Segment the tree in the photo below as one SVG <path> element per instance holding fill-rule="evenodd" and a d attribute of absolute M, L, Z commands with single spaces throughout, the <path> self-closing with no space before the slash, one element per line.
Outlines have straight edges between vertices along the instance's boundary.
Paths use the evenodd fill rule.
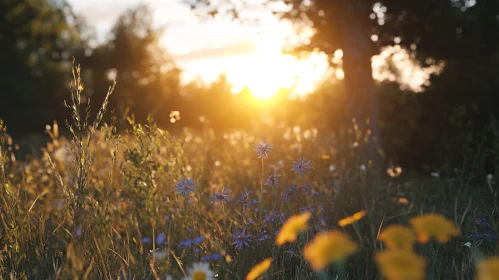
<path fill-rule="evenodd" d="M 498 2 L 485 0 L 479 1 L 455 0 L 444 1 L 380 0 L 263 0 L 268 10 L 299 26 L 310 26 L 315 32 L 310 41 L 305 47 L 310 50 L 317 48 L 329 55 L 338 49 L 343 49 L 343 69 L 345 74 L 344 81 L 346 106 L 361 130 L 373 136 L 364 147 L 368 159 L 376 158 L 376 154 L 380 144 L 378 117 L 378 95 L 372 78 L 371 57 L 387 45 L 399 44 L 409 51 L 417 54 L 417 58 L 424 63 L 440 60 L 462 60 L 475 67 L 479 64 L 474 60 L 464 59 L 469 55 L 481 62 L 496 55 L 498 44 Z M 226 11 L 235 18 L 244 18 L 246 8 L 254 9 L 250 1 L 216 0 L 198 0 L 191 5 L 195 10 L 214 15 Z"/>
<path fill-rule="evenodd" d="M 1 99 L 0 104 L 0 117 L 4 119 L 9 128 L 9 132 L 15 135 L 37 132 L 43 132 L 45 125 L 60 117 L 59 113 L 63 107 L 62 102 L 65 91 L 65 87 L 71 64 L 71 57 L 81 41 L 78 26 L 78 22 L 72 14 L 70 7 L 63 1 L 34 0 L 30 1 L 8 0 L 0 0 L 0 51 L 1 55 L 0 82 Z"/>
<path fill-rule="evenodd" d="M 173 110 L 177 109 L 171 106 L 180 98 L 180 78 L 181 72 L 174 64 L 166 52 L 159 44 L 159 40 L 162 34 L 162 29 L 157 29 L 152 26 L 152 12 L 146 5 L 140 5 L 127 11 L 119 17 L 112 30 L 108 41 L 91 50 L 91 54 L 87 56 L 82 54 L 80 60 L 84 69 L 88 69 L 87 88 L 87 93 L 92 100 L 91 104 L 98 105 L 105 96 L 101 95 L 106 92 L 110 79 L 117 78 L 117 93 L 111 101 L 110 107 L 117 109 L 122 118 L 129 113 L 134 115 L 137 121 L 145 121 L 150 113 L 157 120 L 159 125 L 170 124 L 168 114 Z"/>

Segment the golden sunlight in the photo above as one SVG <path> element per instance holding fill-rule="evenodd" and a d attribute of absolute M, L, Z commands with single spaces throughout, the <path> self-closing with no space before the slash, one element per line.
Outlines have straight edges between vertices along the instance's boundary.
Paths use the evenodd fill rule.
<path fill-rule="evenodd" d="M 253 51 L 248 53 L 211 59 L 204 59 L 190 62 L 186 70 L 191 72 L 189 76 L 193 77 L 197 76 L 208 82 L 215 80 L 220 73 L 224 73 L 232 84 L 232 91 L 235 95 L 240 92 L 245 88 L 251 91 L 254 96 L 261 99 L 267 99 L 273 96 L 281 89 L 290 90 L 294 95 L 303 96 L 313 91 L 326 74 L 328 67 L 327 56 L 323 53 L 315 52 L 301 59 L 289 54 L 283 54 L 284 40 L 282 36 L 277 32 L 269 32 L 271 31 L 258 34 L 253 42 L 254 46 Z"/>

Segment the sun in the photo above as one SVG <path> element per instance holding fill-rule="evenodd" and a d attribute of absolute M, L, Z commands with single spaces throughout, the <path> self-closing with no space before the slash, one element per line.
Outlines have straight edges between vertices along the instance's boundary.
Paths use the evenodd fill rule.
<path fill-rule="evenodd" d="M 244 87 L 250 90 L 254 96 L 262 99 L 266 99 L 271 97 L 281 89 L 288 89 L 292 87 L 295 82 L 293 71 L 295 67 L 296 58 L 282 54 L 282 42 L 278 37 L 268 34 L 259 34 L 255 43 L 255 53 L 247 55 L 243 62 L 226 73 L 229 79 L 233 84 L 233 92 L 238 92 Z"/>
<path fill-rule="evenodd" d="M 270 99 L 278 92 L 283 89 L 288 90 L 296 95 L 305 95 L 313 91 L 318 84 L 325 76 L 326 71 L 329 67 L 327 55 L 317 52 L 313 52 L 305 58 L 299 58 L 295 56 L 283 53 L 283 49 L 285 42 L 283 35 L 276 31 L 260 32 L 253 40 L 254 51 L 245 54 L 222 57 L 210 59 L 204 59 L 191 64 L 191 68 L 186 68 L 190 71 L 190 76 L 195 77 L 194 73 L 207 82 L 214 81 L 220 74 L 224 73 L 229 81 L 232 85 L 232 92 L 235 94 L 240 93 L 243 89 L 247 89 L 257 98 L 263 100 Z"/>

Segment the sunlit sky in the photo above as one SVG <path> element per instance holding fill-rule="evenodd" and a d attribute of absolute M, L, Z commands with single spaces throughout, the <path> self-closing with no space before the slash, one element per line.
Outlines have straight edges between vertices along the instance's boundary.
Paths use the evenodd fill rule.
<path fill-rule="evenodd" d="M 258 97 L 265 98 L 269 97 L 281 88 L 291 88 L 298 94 L 305 94 L 312 91 L 317 83 L 327 74 L 327 56 L 316 52 L 306 59 L 300 59 L 282 53 L 285 39 L 293 34 L 292 27 L 270 16 L 263 19 L 260 25 L 239 24 L 226 19 L 202 21 L 180 0 L 70 0 L 75 12 L 85 18 L 87 22 L 95 27 L 100 41 L 104 40 L 118 17 L 128 8 L 144 3 L 149 5 L 153 12 L 153 19 L 155 27 L 165 27 L 165 32 L 160 42 L 174 58 L 177 64 L 184 69 L 184 82 L 199 77 L 208 82 L 212 81 L 224 72 L 233 86 L 233 91 L 238 92 L 245 86 Z M 409 63 L 407 54 L 399 54 L 397 59 L 401 60 L 404 70 L 400 78 L 411 88 L 416 89 L 423 84 L 428 73 Z M 386 53 L 373 58 L 374 77 L 378 79 L 396 79 L 394 77 L 382 72 L 376 73 L 376 69 L 383 69 Z M 337 52 L 336 60 L 341 58 L 341 52 Z M 341 78 L 342 72 L 336 72 L 336 76 Z M 387 52 L 394 51 L 393 47 Z"/>

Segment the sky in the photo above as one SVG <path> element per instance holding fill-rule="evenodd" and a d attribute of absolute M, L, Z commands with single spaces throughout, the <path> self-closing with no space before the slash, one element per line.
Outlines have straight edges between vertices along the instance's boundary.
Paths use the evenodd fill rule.
<path fill-rule="evenodd" d="M 111 29 L 117 18 L 127 9 L 140 4 L 148 4 L 153 12 L 153 23 L 155 27 L 165 27 L 165 32 L 160 42 L 168 51 L 180 67 L 184 69 L 184 80 L 188 81 L 199 77 L 208 82 L 214 81 L 223 71 L 233 84 L 233 91 L 237 92 L 246 86 L 257 96 L 264 98 L 270 97 L 280 88 L 292 88 L 299 94 L 305 94 L 312 91 L 328 72 L 327 56 L 317 53 L 305 60 L 281 53 L 285 39 L 294 33 L 291 26 L 271 17 L 264 18 L 262 25 L 239 24 L 227 19 L 203 21 L 197 17 L 190 8 L 180 0 L 69 0 L 75 12 L 83 17 L 96 28 L 98 39 L 102 41 Z M 389 48 L 383 53 L 373 58 L 374 78 L 378 80 L 400 80 L 405 86 L 417 91 L 424 83 L 429 75 L 439 69 L 423 69 L 411 63 L 409 55 L 398 48 Z M 399 61 L 401 72 L 400 78 L 383 71 L 387 56 L 399 52 L 392 58 Z M 342 72 L 336 72 L 336 77 L 341 78 Z"/>
<path fill-rule="evenodd" d="M 226 73 L 229 79 L 234 84 L 233 90 L 237 91 L 246 86 L 258 96 L 263 97 L 269 97 L 281 87 L 287 88 L 293 86 L 301 93 L 313 91 L 313 85 L 323 77 L 327 67 L 326 56 L 314 55 L 311 61 L 303 61 L 289 55 L 283 55 L 281 51 L 285 38 L 293 33 L 291 26 L 283 23 L 272 17 L 263 18 L 263 22 L 260 26 L 247 24 L 242 25 L 227 19 L 220 19 L 203 21 L 196 16 L 187 5 L 183 4 L 181 0 L 69 0 L 75 12 L 85 18 L 89 24 L 95 26 L 99 40 L 104 40 L 116 20 L 126 9 L 142 3 L 149 5 L 153 13 L 153 20 L 155 27 L 165 27 L 165 33 L 160 42 L 168 51 L 180 67 L 184 69 L 184 79 L 189 80 L 199 77 L 209 82 L 217 78 L 222 72 Z"/>

